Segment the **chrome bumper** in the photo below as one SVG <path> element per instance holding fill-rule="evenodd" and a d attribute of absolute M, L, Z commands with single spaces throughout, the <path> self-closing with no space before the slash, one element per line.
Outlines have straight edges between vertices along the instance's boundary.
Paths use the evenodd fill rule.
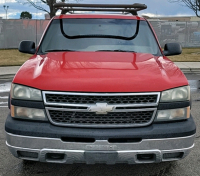
<path fill-rule="evenodd" d="M 194 146 L 194 135 L 185 137 L 175 138 L 151 139 L 145 139 L 140 142 L 132 143 L 110 143 L 106 140 L 97 140 L 93 143 L 64 142 L 58 138 L 48 138 L 34 137 L 14 135 L 6 132 L 7 139 L 6 143 L 10 151 L 15 157 L 23 159 L 43 162 L 72 164 L 75 163 L 85 163 L 89 164 L 102 163 L 110 164 L 121 163 L 135 164 L 136 163 L 158 163 L 164 161 L 169 161 L 182 159 L 188 155 L 190 151 Z"/>

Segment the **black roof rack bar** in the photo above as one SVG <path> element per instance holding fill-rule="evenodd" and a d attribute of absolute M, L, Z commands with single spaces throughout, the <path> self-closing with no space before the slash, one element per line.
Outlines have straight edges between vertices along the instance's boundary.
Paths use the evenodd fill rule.
<path fill-rule="evenodd" d="M 89 9 L 84 8 L 86 9 L 79 8 L 73 9 L 75 8 L 71 9 L 62 9 L 61 15 L 62 14 L 64 14 L 68 12 L 79 11 L 105 11 L 112 12 L 110 11 L 117 12 L 125 12 L 123 13 L 127 12 L 130 13 L 134 13 L 134 15 L 137 15 L 135 10 L 133 9 L 105 9 L 107 10 L 103 9 L 97 9 L 94 8 L 92 9 L 93 8 Z"/>
<path fill-rule="evenodd" d="M 147 6 L 144 4 L 137 3 L 133 4 L 86 4 L 70 3 L 64 3 L 60 2 L 62 3 L 56 3 L 55 2 L 54 7 L 89 7 L 104 8 L 145 8 L 146 10 Z"/>
<path fill-rule="evenodd" d="M 55 3 L 54 6 L 56 9 L 60 9 L 62 11 L 61 14 L 64 14 L 68 12 L 81 11 L 107 11 L 112 12 L 112 11 L 116 12 L 131 13 L 134 15 L 137 15 L 137 11 L 143 10 L 147 8 L 148 7 L 144 4 L 141 4 L 137 3 L 129 5 L 125 4 L 78 4 L 64 3 L 60 2 L 62 3 Z"/>

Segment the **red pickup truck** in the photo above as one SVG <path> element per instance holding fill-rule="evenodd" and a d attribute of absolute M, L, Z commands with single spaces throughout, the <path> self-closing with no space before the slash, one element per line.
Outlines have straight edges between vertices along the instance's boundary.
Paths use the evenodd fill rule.
<path fill-rule="evenodd" d="M 53 18 L 50 22 L 37 48 L 33 41 L 21 41 L 19 48 L 20 52 L 32 54 L 34 55 L 23 64 L 13 79 L 10 93 L 9 104 L 10 112 L 5 123 L 6 139 L 6 144 L 13 155 L 24 160 L 58 163 L 85 163 L 89 164 L 100 163 L 114 164 L 119 163 L 133 164 L 138 163 L 155 163 L 182 159 L 187 156 L 194 145 L 194 138 L 196 127 L 190 112 L 191 107 L 190 90 L 187 79 L 178 67 L 165 56 L 181 54 L 181 46 L 176 43 L 167 43 L 163 51 L 151 26 L 147 20 L 137 15 L 137 11 L 146 9 L 146 5 L 142 4 L 125 5 L 83 4 L 71 4 L 59 3 L 54 6 L 61 10 L 62 14 Z M 118 12 L 117 14 L 105 13 L 71 13 L 79 11 L 101 11 Z"/>

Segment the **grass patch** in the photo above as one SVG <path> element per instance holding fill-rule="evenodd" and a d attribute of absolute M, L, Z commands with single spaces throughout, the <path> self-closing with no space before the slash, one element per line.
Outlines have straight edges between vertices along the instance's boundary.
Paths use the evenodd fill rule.
<path fill-rule="evenodd" d="M 25 54 L 21 53 L 16 49 L 8 49 L 4 50 L 0 50 L 0 66 L 18 66 L 22 65 L 25 61 L 29 59 L 32 56 L 29 54 Z M 182 54 L 177 56 L 170 56 L 169 58 L 174 62 L 200 62 L 200 48 L 184 48 Z"/>
<path fill-rule="evenodd" d="M 18 66 L 22 65 L 25 61 L 29 59 L 32 56 L 29 54 L 25 54 L 21 53 L 16 49 L 7 49 L 3 50 L 0 50 L 0 66 Z"/>
<path fill-rule="evenodd" d="M 172 60 L 174 62 L 200 62 L 200 48 L 183 48 L 183 51 L 181 55 L 173 56 L 169 56 L 168 58 Z"/>

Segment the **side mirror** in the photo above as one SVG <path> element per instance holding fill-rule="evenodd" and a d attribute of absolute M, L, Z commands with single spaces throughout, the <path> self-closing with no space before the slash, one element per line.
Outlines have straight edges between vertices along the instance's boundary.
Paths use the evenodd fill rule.
<path fill-rule="evenodd" d="M 34 54 L 35 54 L 36 50 L 35 45 L 35 43 L 31 41 L 22 41 L 19 45 L 19 46 L 18 50 L 23 53 Z"/>
<path fill-rule="evenodd" d="M 180 44 L 178 43 L 167 43 L 166 45 L 165 43 L 163 54 L 166 56 L 178 55 L 182 53 L 182 48 Z"/>

